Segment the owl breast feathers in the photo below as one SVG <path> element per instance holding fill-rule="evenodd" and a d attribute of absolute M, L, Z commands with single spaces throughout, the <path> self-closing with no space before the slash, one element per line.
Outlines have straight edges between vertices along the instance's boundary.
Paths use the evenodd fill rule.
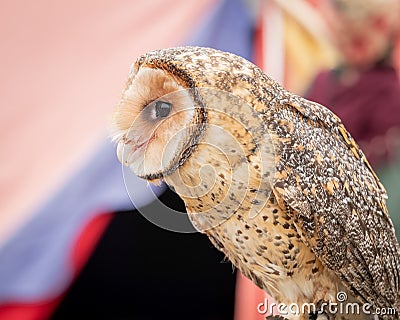
<path fill-rule="evenodd" d="M 400 250 L 385 203 L 386 192 L 360 149 L 337 116 L 323 106 L 288 92 L 249 61 L 235 55 L 208 48 L 192 47 L 179 47 L 150 52 L 138 58 L 133 67 L 119 103 L 113 115 L 112 132 L 118 144 L 118 156 L 121 162 L 130 167 L 137 176 L 153 182 L 163 181 L 172 186 L 184 201 L 192 224 L 201 232 L 205 233 L 219 250 L 223 251 L 237 268 L 281 303 L 305 303 L 338 302 L 338 293 L 345 292 L 349 301 L 371 304 L 375 308 L 391 308 L 396 314 L 382 315 L 382 319 L 399 319 L 400 305 Z M 308 313 L 285 315 L 292 319 L 308 319 Z M 340 313 L 330 316 L 345 319 L 354 319 L 358 316 Z M 359 319 L 374 317 L 364 312 Z"/>

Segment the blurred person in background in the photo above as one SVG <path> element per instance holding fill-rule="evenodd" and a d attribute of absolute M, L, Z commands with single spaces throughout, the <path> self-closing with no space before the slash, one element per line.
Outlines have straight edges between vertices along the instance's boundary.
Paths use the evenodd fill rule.
<path fill-rule="evenodd" d="M 371 165 L 377 170 L 379 178 L 386 188 L 389 196 L 387 205 L 395 226 L 398 238 L 400 238 L 400 132 L 400 85 L 398 75 L 394 65 L 395 49 L 398 38 L 400 5 L 400 0 L 331 0 L 321 2 L 321 10 L 332 32 L 333 42 L 336 46 L 341 56 L 341 61 L 333 70 L 319 72 L 305 97 L 328 107 L 339 116 L 355 140 L 359 143 Z"/>

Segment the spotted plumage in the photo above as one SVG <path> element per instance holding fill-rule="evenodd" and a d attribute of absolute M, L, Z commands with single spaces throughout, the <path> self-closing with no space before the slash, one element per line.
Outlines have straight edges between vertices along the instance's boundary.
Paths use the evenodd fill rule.
<path fill-rule="evenodd" d="M 198 230 L 206 234 L 217 248 L 226 254 L 232 263 L 261 288 L 267 291 L 279 302 L 287 304 L 320 303 L 324 301 L 337 302 L 337 294 L 341 291 L 348 293 L 348 302 L 370 303 L 374 308 L 394 308 L 398 314 L 381 316 L 385 319 L 399 319 L 400 305 L 400 251 L 385 204 L 386 192 L 368 163 L 364 155 L 336 115 L 323 106 L 306 100 L 289 92 L 248 61 L 235 55 L 208 48 L 182 47 L 150 52 L 140 57 L 134 64 L 122 97 L 113 117 L 113 133 L 119 144 L 118 152 L 120 160 L 131 168 L 138 176 L 151 181 L 163 180 L 174 188 L 184 201 L 191 221 Z M 171 114 L 161 119 L 154 115 L 155 101 L 162 101 L 172 106 Z M 328 314 L 329 319 L 357 319 L 356 315 Z M 308 314 L 288 314 L 287 319 L 308 319 Z M 363 320 L 371 316 L 363 314 L 358 317 Z"/>

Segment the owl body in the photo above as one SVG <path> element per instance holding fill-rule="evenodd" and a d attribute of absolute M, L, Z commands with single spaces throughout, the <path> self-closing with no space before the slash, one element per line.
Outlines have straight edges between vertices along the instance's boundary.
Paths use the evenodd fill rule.
<path fill-rule="evenodd" d="M 296 302 L 300 309 L 302 305 L 312 303 L 318 308 L 322 300 L 336 302 L 337 292 L 346 292 L 350 301 L 357 301 L 352 295 L 340 282 L 336 275 L 322 265 L 320 261 L 303 241 L 296 228 L 294 220 L 278 205 L 278 201 L 268 185 L 262 185 L 257 152 L 248 132 L 244 131 L 240 124 L 221 114 L 220 117 L 214 116 L 208 125 L 223 129 L 234 136 L 236 141 L 242 141 L 241 145 L 236 147 L 235 151 L 242 148 L 247 151 L 241 156 L 238 151 L 237 159 L 230 159 L 230 166 L 226 166 L 226 155 L 229 151 L 218 153 L 214 151 L 216 144 L 225 147 L 229 144 L 218 131 L 209 130 L 202 138 L 198 146 L 189 159 L 175 172 L 166 178 L 166 182 L 181 196 L 184 201 L 192 224 L 200 231 L 207 235 L 215 247 L 222 251 L 241 272 L 278 301 L 288 306 Z M 309 314 L 289 314 L 285 315 L 288 319 L 309 319 Z M 215 171 L 199 173 L 205 165 L 211 166 Z M 199 193 L 199 184 L 204 186 Z M 359 319 L 368 319 L 364 314 Z M 234 113 L 230 104 L 230 114 Z M 225 186 L 230 185 L 229 192 Z M 344 319 L 358 319 L 353 317 Z M 251 165 L 247 166 L 250 159 Z"/>
<path fill-rule="evenodd" d="M 235 55 L 208 48 L 182 47 L 156 51 L 142 56 L 136 62 L 114 116 L 114 135 L 119 142 L 118 157 L 139 176 L 150 181 L 163 180 L 175 189 L 184 201 L 191 221 L 195 228 L 206 234 L 217 248 L 226 254 L 230 261 L 257 285 L 271 294 L 279 303 L 292 304 L 337 302 L 337 293 L 345 292 L 348 302 L 369 303 L 374 308 L 393 308 L 398 314 L 381 316 L 385 319 L 398 319 L 400 310 L 400 251 L 385 204 L 386 192 L 368 163 L 364 155 L 338 118 L 326 108 L 290 93 L 248 61 Z M 327 313 L 331 319 L 366 319 L 374 316 L 367 314 Z M 285 317 L 292 319 L 308 319 L 308 314 L 289 314 Z"/>

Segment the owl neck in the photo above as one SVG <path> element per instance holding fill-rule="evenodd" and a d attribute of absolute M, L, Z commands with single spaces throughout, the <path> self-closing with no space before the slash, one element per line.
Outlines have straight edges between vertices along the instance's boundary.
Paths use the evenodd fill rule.
<path fill-rule="evenodd" d="M 205 134 L 190 157 L 174 172 L 165 178 L 166 182 L 174 188 L 177 193 L 184 201 L 192 223 L 200 232 L 225 222 L 240 210 L 245 210 L 249 215 L 256 214 L 267 200 L 269 195 L 267 191 L 266 181 L 262 181 L 261 165 L 259 161 L 259 152 L 244 129 L 231 123 L 227 126 L 226 122 L 219 123 L 213 120 L 208 126 Z"/>

